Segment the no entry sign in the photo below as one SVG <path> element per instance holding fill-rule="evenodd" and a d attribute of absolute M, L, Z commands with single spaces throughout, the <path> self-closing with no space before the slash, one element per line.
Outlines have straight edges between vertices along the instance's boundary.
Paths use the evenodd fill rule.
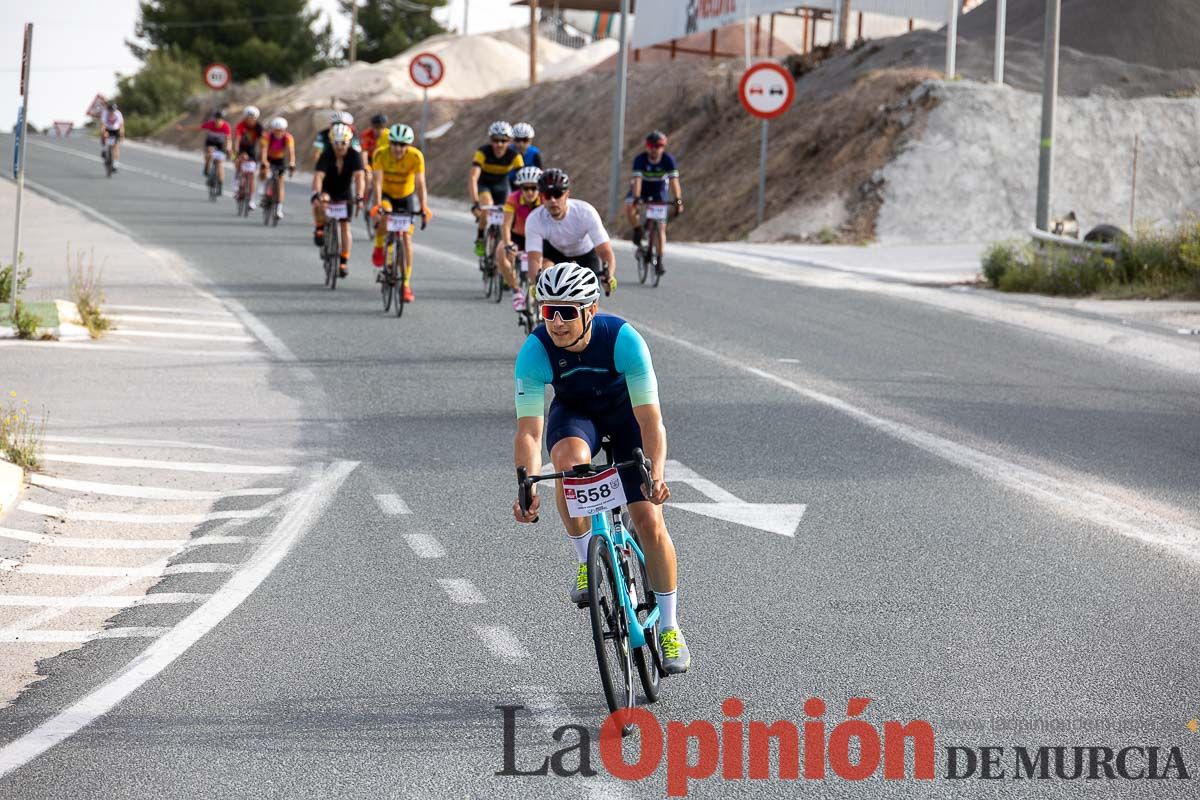
<path fill-rule="evenodd" d="M 795 96 L 795 85 L 791 75 L 785 68 L 773 62 L 762 62 L 752 66 L 745 71 L 739 85 L 739 97 L 747 111 L 758 118 L 766 120 L 781 116 L 790 106 Z"/>
<path fill-rule="evenodd" d="M 409 65 L 409 74 L 414 83 L 424 88 L 431 88 L 439 83 L 444 75 L 444 65 L 440 58 L 433 53 L 425 52 L 417 55 L 412 58 Z"/>

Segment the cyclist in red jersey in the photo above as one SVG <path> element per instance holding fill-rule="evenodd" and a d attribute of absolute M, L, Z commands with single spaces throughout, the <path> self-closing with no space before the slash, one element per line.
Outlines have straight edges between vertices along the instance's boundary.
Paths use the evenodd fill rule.
<path fill-rule="evenodd" d="M 213 111 L 209 119 L 198 126 L 190 126 L 176 125 L 176 130 L 200 130 L 205 131 L 205 159 L 202 173 L 206 178 L 214 161 L 216 162 L 217 178 L 223 183 L 224 179 L 223 168 L 223 163 L 225 159 L 232 156 L 231 143 L 233 132 L 229 124 L 225 119 L 223 110 L 218 108 Z"/>
<path fill-rule="evenodd" d="M 236 126 L 234 130 L 234 138 L 236 150 L 235 170 L 240 173 L 243 165 L 247 161 L 257 165 L 259 161 L 258 152 L 259 145 L 266 132 L 260 120 L 260 112 L 258 108 L 252 105 L 246 107 L 243 111 L 243 118 Z M 252 210 L 256 207 L 253 199 L 255 189 L 256 171 L 247 172 L 247 189 L 249 196 L 249 206 Z"/>
<path fill-rule="evenodd" d="M 497 249 L 496 256 L 501 272 L 512 291 L 512 302 L 514 310 L 520 310 L 524 307 L 526 298 L 521 289 L 514 265 L 517 255 L 525 246 L 525 221 L 529 214 L 541 204 L 538 189 L 538 180 L 542 173 L 540 167 L 528 166 L 517 170 L 514 181 L 517 189 L 508 196 L 504 206 L 504 222 L 501 228 L 502 247 Z"/>

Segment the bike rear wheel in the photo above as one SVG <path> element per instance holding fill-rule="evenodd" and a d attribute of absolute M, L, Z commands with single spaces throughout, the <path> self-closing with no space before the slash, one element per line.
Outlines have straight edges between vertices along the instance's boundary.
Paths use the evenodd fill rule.
<path fill-rule="evenodd" d="M 325 240 L 323 251 L 326 283 L 324 284 L 331 290 L 335 290 L 339 276 L 340 260 L 340 244 L 338 240 L 338 221 L 327 221 L 326 225 Z"/>
<path fill-rule="evenodd" d="M 405 303 L 403 291 L 406 285 L 406 255 L 403 238 L 398 236 L 394 248 L 394 268 L 395 280 L 392 286 L 393 294 L 393 304 L 397 318 L 403 315 Z"/>
<path fill-rule="evenodd" d="M 606 703 L 610 712 L 635 706 L 632 655 L 628 640 L 628 629 L 624 609 L 620 604 L 617 583 L 617 571 L 611 562 L 607 541 L 602 536 L 593 536 L 590 542 L 588 555 L 589 613 L 597 662 Z"/>

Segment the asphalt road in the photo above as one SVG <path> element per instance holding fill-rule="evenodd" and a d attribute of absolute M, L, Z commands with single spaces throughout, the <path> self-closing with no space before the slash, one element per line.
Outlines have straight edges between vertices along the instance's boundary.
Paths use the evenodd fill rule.
<path fill-rule="evenodd" d="M 689 796 L 1083 796 L 1097 781 L 945 780 L 946 747 L 992 745 L 1021 745 L 1179 746 L 1190 773 L 1200 772 L 1200 737 L 1184 726 L 1200 713 L 1197 569 L 1200 565 L 1200 393 L 1195 379 L 1076 344 L 879 295 L 774 281 L 707 261 L 672 260 L 658 290 L 636 286 L 629 250 L 621 250 L 618 293 L 602 307 L 631 319 L 645 334 L 656 362 L 672 458 L 746 502 L 807 504 L 793 538 L 673 508 L 665 513 L 680 554 L 680 617 L 695 659 L 690 674 L 666 681 L 658 719 L 722 721 L 721 702 L 732 695 L 745 700 L 745 720 L 804 722 L 806 698 L 825 698 L 829 731 L 845 718 L 848 697 L 871 697 L 865 720 L 929 720 L 937 735 L 936 780 L 887 780 L 805 782 L 695 779 Z M 289 188 L 288 216 L 277 229 L 234 218 L 230 199 L 208 203 L 195 162 L 129 149 L 122 173 L 107 181 L 88 141 L 64 144 L 87 158 L 36 145 L 27 152 L 29 177 L 114 219 L 147 244 L 173 251 L 209 280 L 215 295 L 236 299 L 296 357 L 276 362 L 276 388 L 291 392 L 296 370 L 310 370 L 317 389 L 296 394 L 307 428 L 289 443 L 328 461 L 359 462 L 312 529 L 239 608 L 142 687 L 74 736 L 0 780 L 0 796 L 13 798 L 510 797 L 658 797 L 666 793 L 665 768 L 637 784 L 606 778 L 594 747 L 595 779 L 503 776 L 502 704 L 519 704 L 517 765 L 529 770 L 559 747 L 549 732 L 561 723 L 598 727 L 601 705 L 586 617 L 565 601 L 574 562 L 552 511 L 535 527 L 512 522 L 512 362 L 522 339 L 509 309 L 484 302 L 462 214 L 443 213 L 417 238 L 416 301 L 400 320 L 382 313 L 361 235 L 347 281 L 324 291 L 300 185 Z M 138 651 L 134 643 L 103 642 L 54 663 L 50 678 L 0 714 L 0 742 L 13 741 L 86 692 Z M 1101 788 L 1113 796 L 1196 796 L 1192 781 L 1112 780 Z M 398 494 L 412 514 L 385 514 L 379 494 Z M 693 486 L 675 483 L 678 501 L 708 502 Z"/>

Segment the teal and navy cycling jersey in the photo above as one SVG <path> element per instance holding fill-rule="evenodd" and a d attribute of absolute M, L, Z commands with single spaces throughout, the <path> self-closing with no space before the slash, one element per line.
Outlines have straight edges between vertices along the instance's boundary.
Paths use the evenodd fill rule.
<path fill-rule="evenodd" d="M 613 315 L 601 313 L 593 318 L 591 339 L 585 351 L 575 353 L 555 346 L 544 326 L 539 326 L 527 338 L 518 355 L 514 371 L 516 412 L 518 417 L 542 417 L 544 413 L 544 386 L 553 385 L 555 401 L 598 415 L 658 402 L 658 386 L 648 347 L 639 333 L 626 321 Z"/>
<path fill-rule="evenodd" d="M 664 152 L 657 163 L 651 163 L 648 153 L 644 152 L 636 156 L 633 162 L 633 176 L 642 178 L 641 198 L 666 201 L 668 197 L 668 179 L 673 178 L 679 178 L 679 173 L 676 163 L 671 155 Z"/>

